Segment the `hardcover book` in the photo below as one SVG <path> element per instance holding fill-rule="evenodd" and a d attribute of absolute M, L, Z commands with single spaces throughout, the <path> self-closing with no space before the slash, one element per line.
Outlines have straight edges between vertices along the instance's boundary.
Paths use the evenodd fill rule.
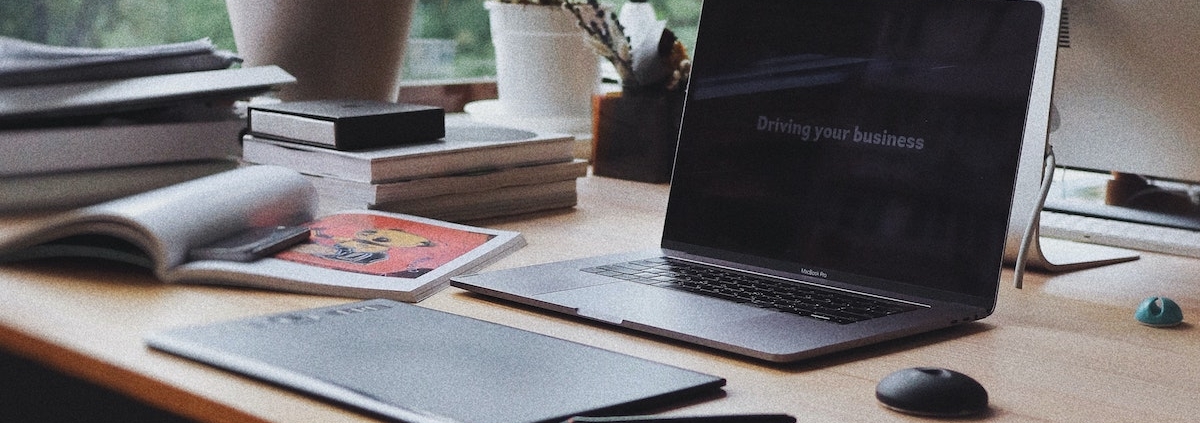
<path fill-rule="evenodd" d="M 322 201 L 328 201 L 335 209 L 367 209 L 412 214 L 450 221 L 461 222 L 503 216 L 508 216 L 547 210 L 574 207 L 577 203 L 576 179 L 527 185 L 504 187 L 466 194 L 450 194 L 433 196 L 419 199 L 367 204 L 324 197 Z"/>
<path fill-rule="evenodd" d="M 102 169 L 203 160 L 229 159 L 240 155 L 239 133 L 245 125 L 244 119 L 233 118 L 213 120 L 120 124 L 0 130 L 0 151 L 9 152 L 0 157 L 0 177 Z"/>
<path fill-rule="evenodd" d="M 375 184 L 320 176 L 306 175 L 323 199 L 334 199 L 355 205 L 353 209 L 371 205 L 421 200 L 446 195 L 479 194 L 498 189 L 568 181 L 587 176 L 588 164 L 585 159 L 542 165 L 522 166 L 452 175 Z"/>
<path fill-rule="evenodd" d="M 564 134 L 542 133 L 478 123 L 463 119 L 446 119 L 446 137 L 439 140 L 389 147 L 350 151 L 338 150 L 269 139 L 249 135 L 243 136 L 243 157 L 247 162 L 283 166 L 308 174 L 369 183 L 382 183 L 530 165 L 567 162 L 574 159 L 574 137 Z"/>
<path fill-rule="evenodd" d="M 118 112 L 141 111 L 176 105 L 186 101 L 224 100 L 243 97 L 267 91 L 277 85 L 295 83 L 295 78 L 277 66 L 259 66 L 126 78 L 109 80 L 61 83 L 57 84 L 9 87 L 0 87 L 0 123 L 11 123 L 33 120 L 58 119 L 112 114 Z"/>
<path fill-rule="evenodd" d="M 476 269 L 524 245 L 524 239 L 519 233 L 468 226 L 414 216 L 374 211 L 351 211 L 314 218 L 318 198 L 310 183 L 297 172 L 274 166 L 250 166 L 91 206 L 23 222 L 18 226 L 0 228 L 0 258 L 6 261 L 67 256 L 89 256 L 118 260 L 152 268 L 160 279 L 167 282 L 217 284 L 359 298 L 386 298 L 413 303 L 446 287 L 451 276 Z M 308 228 L 308 235 L 263 256 L 242 260 L 201 259 L 196 251 L 211 251 L 213 246 L 261 228 L 298 227 Z"/>
<path fill-rule="evenodd" d="M 250 106 L 248 113 L 248 124 L 250 133 L 262 137 L 345 150 L 357 150 L 367 148 L 392 146 L 439 139 L 445 136 L 445 115 L 443 109 L 431 106 L 363 100 L 314 100 Z"/>
<path fill-rule="evenodd" d="M 11 212 L 62 209 L 91 205 L 164 187 L 238 168 L 237 162 L 232 160 L 202 160 L 179 162 L 48 173 L 7 176 L 0 177 L 0 212 Z"/>

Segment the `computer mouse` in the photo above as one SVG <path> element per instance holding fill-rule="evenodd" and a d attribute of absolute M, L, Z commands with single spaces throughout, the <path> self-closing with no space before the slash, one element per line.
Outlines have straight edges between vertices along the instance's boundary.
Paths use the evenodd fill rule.
<path fill-rule="evenodd" d="M 945 417 L 965 416 L 984 412 L 988 407 L 988 395 L 986 389 L 974 379 L 962 373 L 937 367 L 918 367 L 899 370 L 882 379 L 876 387 L 876 398 L 887 408 L 904 413 L 924 416 Z"/>

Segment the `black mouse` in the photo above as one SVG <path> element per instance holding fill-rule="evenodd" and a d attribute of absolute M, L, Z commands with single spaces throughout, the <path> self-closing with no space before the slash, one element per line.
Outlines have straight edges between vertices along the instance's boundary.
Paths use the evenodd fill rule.
<path fill-rule="evenodd" d="M 926 416 L 947 417 L 965 416 L 984 412 L 988 407 L 988 395 L 986 390 L 979 382 L 964 374 L 947 369 L 932 367 L 919 367 L 900 370 L 889 375 L 880 381 L 876 388 L 876 397 L 885 407 L 904 413 Z"/>

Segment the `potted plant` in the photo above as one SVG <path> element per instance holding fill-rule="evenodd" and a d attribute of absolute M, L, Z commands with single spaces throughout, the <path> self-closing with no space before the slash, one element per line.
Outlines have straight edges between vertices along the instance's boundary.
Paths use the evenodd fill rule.
<path fill-rule="evenodd" d="M 587 33 L 591 44 L 599 55 L 611 62 L 620 77 L 623 91 L 674 91 L 682 89 L 690 75 L 690 61 L 686 49 L 666 26 L 664 21 L 656 21 L 656 28 L 640 28 L 641 40 L 631 40 L 628 32 L 618 19 L 616 13 L 599 4 L 597 0 L 561 0 L 560 4 L 576 18 L 577 25 Z"/>
<path fill-rule="evenodd" d="M 285 100 L 307 100 L 325 98 L 353 98 L 395 101 L 402 59 L 416 0 L 378 0 L 349 2 L 338 0 L 225 0 L 238 52 L 247 66 L 278 65 L 296 77 L 297 83 L 282 88 L 278 96 Z"/>
<path fill-rule="evenodd" d="M 603 7 L 595 0 L 567 0 L 563 6 L 576 17 L 579 26 L 584 29 L 597 53 L 612 63 L 621 80 L 621 91 L 596 95 L 594 106 L 592 161 L 594 174 L 638 181 L 660 183 L 670 181 L 676 144 L 682 115 L 686 83 L 690 75 L 691 63 L 686 50 L 662 21 L 653 22 L 653 27 L 639 28 L 638 37 L 631 41 L 615 13 Z"/>
<path fill-rule="evenodd" d="M 591 120 L 591 97 L 599 84 L 599 61 L 572 15 L 563 9 L 563 0 L 486 0 L 484 4 L 489 12 L 492 40 L 495 48 L 498 98 L 496 109 L 489 111 L 496 117 L 511 122 L 513 118 L 541 123 L 557 121 L 556 129 L 577 132 L 580 122 L 585 133 Z"/>

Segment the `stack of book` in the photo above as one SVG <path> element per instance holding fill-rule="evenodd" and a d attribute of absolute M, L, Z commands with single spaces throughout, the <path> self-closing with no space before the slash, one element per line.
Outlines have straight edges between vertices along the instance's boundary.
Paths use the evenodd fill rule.
<path fill-rule="evenodd" d="M 133 194 L 234 168 L 240 153 L 240 135 L 246 120 L 235 108 L 235 102 L 296 80 L 277 66 L 230 68 L 238 60 L 229 53 L 217 50 L 207 40 L 158 46 L 121 49 L 90 49 L 44 46 L 0 36 L 0 152 L 0 212 L 8 212 L 83 206 Z"/>
<path fill-rule="evenodd" d="M 446 115 L 444 137 L 434 140 L 358 150 L 342 150 L 315 145 L 311 142 L 273 138 L 256 129 L 251 112 L 251 132 L 243 137 L 243 160 L 252 163 L 285 166 L 305 174 L 312 182 L 321 197 L 321 207 L 326 211 L 346 209 L 370 209 L 403 213 L 450 221 L 464 221 L 575 206 L 577 200 L 576 179 L 587 175 L 587 162 L 573 158 L 574 139 L 571 135 L 533 132 L 475 122 L 462 115 Z"/>

